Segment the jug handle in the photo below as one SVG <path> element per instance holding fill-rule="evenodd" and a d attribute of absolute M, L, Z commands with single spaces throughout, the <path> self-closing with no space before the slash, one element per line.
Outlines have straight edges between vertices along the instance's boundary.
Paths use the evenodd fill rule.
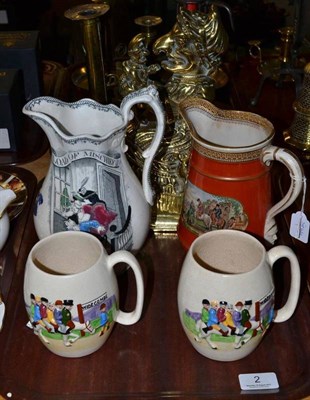
<path fill-rule="evenodd" d="M 130 119 L 130 112 L 133 105 L 143 103 L 150 105 L 154 112 L 157 120 L 156 132 L 150 145 L 142 154 L 145 160 L 142 173 L 142 185 L 145 198 L 150 205 L 153 205 L 153 196 L 154 194 L 152 189 L 150 176 L 151 170 L 151 166 L 164 134 L 165 124 L 165 116 L 164 109 L 160 100 L 158 92 L 154 85 L 151 85 L 146 88 L 141 89 L 126 96 L 120 106 L 126 126 Z"/>
<path fill-rule="evenodd" d="M 304 170 L 298 158 L 289 150 L 273 146 L 267 146 L 262 153 L 262 160 L 266 165 L 270 165 L 271 161 L 275 160 L 284 164 L 288 169 L 290 174 L 291 182 L 290 186 L 285 196 L 267 212 L 264 231 L 264 238 L 273 245 L 277 237 L 277 228 L 275 220 L 275 216 L 290 206 L 296 199 L 302 190 L 304 179 Z"/>

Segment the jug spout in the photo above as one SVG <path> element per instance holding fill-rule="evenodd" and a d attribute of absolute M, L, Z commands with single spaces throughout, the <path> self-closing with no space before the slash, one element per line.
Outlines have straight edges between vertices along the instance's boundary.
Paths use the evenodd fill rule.
<path fill-rule="evenodd" d="M 271 142 L 274 135 L 274 128 L 271 122 L 259 115 L 249 112 L 233 110 L 220 109 L 207 100 L 196 98 L 189 98 L 182 101 L 179 106 L 181 114 L 188 126 L 193 140 L 210 149 L 217 151 L 235 152 L 255 150 L 264 141 L 265 145 Z"/>
<path fill-rule="evenodd" d="M 4 189 L 0 190 L 0 218 L 2 217 L 6 210 L 8 206 L 16 197 L 16 196 L 13 190 L 9 189 Z"/>
<path fill-rule="evenodd" d="M 71 128 L 66 126 L 68 108 L 65 107 L 65 103 L 57 99 L 50 97 L 39 97 L 29 101 L 28 103 L 24 105 L 22 112 L 38 124 L 42 129 L 48 138 L 51 148 L 60 153 L 64 143 L 63 140 L 68 136 L 72 135 Z M 79 122 L 78 125 L 82 125 Z"/>
<path fill-rule="evenodd" d="M 222 125 L 224 122 L 225 124 L 229 123 L 228 119 L 226 115 L 222 115 L 222 110 L 219 109 L 207 100 L 198 98 L 191 97 L 184 100 L 180 102 L 179 106 L 179 110 L 181 115 L 185 121 L 189 128 L 192 137 L 198 139 L 203 137 L 205 131 L 216 132 L 216 135 L 225 129 Z"/>

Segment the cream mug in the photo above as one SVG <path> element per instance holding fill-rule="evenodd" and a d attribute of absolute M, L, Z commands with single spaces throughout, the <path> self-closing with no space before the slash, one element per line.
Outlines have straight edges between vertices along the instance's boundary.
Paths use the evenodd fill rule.
<path fill-rule="evenodd" d="M 51 235 L 38 242 L 31 250 L 26 263 L 24 282 L 24 299 L 29 319 L 28 324 L 46 347 L 55 354 L 66 357 L 78 357 L 85 356 L 94 352 L 102 346 L 110 335 L 115 322 L 126 325 L 134 324 L 139 320 L 142 312 L 144 297 L 144 288 L 142 272 L 137 260 L 130 252 L 123 250 L 108 255 L 101 243 L 95 236 L 82 232 L 60 232 Z M 119 291 L 116 277 L 113 267 L 118 263 L 127 263 L 132 269 L 135 275 L 137 298 L 134 310 L 130 312 L 121 311 L 118 306 L 119 298 Z"/>
<path fill-rule="evenodd" d="M 201 354 L 211 359 L 221 361 L 234 361 L 245 357 L 257 347 L 272 322 L 284 322 L 292 316 L 297 304 L 300 288 L 300 270 L 297 257 L 289 247 L 280 245 L 266 251 L 264 247 L 256 238 L 245 232 L 234 230 L 220 230 L 206 233 L 197 238 L 192 244 L 185 258 L 180 275 L 178 287 L 178 306 L 181 323 L 186 334 L 193 347 Z M 290 263 L 291 280 L 289 294 L 286 304 L 278 310 L 274 310 L 274 301 L 275 291 L 272 268 L 275 262 L 282 257 L 287 258 Z"/>

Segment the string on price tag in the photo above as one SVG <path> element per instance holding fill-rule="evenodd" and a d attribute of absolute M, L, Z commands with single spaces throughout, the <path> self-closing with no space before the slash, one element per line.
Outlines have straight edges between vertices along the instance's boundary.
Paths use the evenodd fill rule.
<path fill-rule="evenodd" d="M 303 193 L 301 210 L 297 212 L 292 214 L 291 218 L 290 229 L 290 235 L 295 238 L 305 243 L 308 243 L 309 233 L 310 224 L 304 212 L 304 207 L 306 195 L 306 177 L 303 177 Z"/>

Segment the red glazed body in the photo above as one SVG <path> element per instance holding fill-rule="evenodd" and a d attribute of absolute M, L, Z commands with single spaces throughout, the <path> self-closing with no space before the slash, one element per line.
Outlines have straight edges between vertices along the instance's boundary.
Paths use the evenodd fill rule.
<path fill-rule="evenodd" d="M 189 185 L 193 185 L 201 191 L 204 197 L 208 194 L 238 201 L 242 206 L 243 212 L 247 217 L 247 221 L 235 221 L 234 225 L 234 229 L 245 230 L 257 236 L 263 237 L 267 211 L 271 208 L 272 201 L 271 196 L 271 189 L 269 167 L 262 163 L 260 159 L 252 161 L 235 163 L 225 162 L 221 162 L 206 158 L 202 155 L 194 148 L 190 159 L 188 180 L 183 209 L 178 227 L 178 236 L 183 246 L 188 249 L 195 238 L 202 233 L 210 230 L 229 227 L 229 219 L 222 217 L 223 221 L 219 219 L 212 221 L 212 216 L 208 214 L 211 219 L 211 226 L 209 227 L 201 220 L 194 224 L 187 218 L 186 213 L 187 209 L 186 204 L 188 197 Z M 224 225 L 215 226 L 217 222 Z"/>

